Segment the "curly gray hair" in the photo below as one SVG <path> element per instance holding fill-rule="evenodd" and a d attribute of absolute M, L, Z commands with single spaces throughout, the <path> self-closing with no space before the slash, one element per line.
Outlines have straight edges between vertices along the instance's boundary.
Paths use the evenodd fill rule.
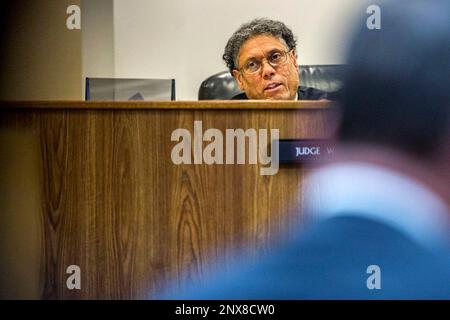
<path fill-rule="evenodd" d="M 290 50 L 296 50 L 296 40 L 291 30 L 283 23 L 279 21 L 272 20 L 265 18 L 258 18 L 242 25 L 231 37 L 228 41 L 224 51 L 223 58 L 230 72 L 236 68 L 239 51 L 243 43 L 250 38 L 256 35 L 271 35 L 283 39 Z"/>

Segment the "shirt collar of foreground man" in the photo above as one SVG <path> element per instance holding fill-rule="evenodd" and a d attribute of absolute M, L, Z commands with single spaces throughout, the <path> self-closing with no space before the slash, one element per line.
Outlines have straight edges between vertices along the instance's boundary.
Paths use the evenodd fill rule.
<path fill-rule="evenodd" d="M 300 87 L 296 48 L 296 42 L 292 32 L 284 23 L 267 19 L 256 19 L 241 26 L 231 37 L 226 45 L 223 57 L 231 73 L 244 93 L 236 96 L 232 99 L 279 100 L 312 100 L 325 98 L 325 93 L 317 89 Z"/>
<path fill-rule="evenodd" d="M 368 219 L 388 225 L 401 231 L 425 247 L 432 249 L 450 244 L 450 236 L 447 232 L 450 228 L 450 218 L 447 213 L 448 208 L 444 200 L 429 187 L 415 178 L 384 166 L 360 161 L 344 161 L 324 166 L 311 175 L 305 188 L 309 193 L 306 199 L 307 212 L 319 220 L 345 216 L 350 213 L 354 216 Z M 386 152 L 385 157 L 393 159 L 392 152 Z"/>

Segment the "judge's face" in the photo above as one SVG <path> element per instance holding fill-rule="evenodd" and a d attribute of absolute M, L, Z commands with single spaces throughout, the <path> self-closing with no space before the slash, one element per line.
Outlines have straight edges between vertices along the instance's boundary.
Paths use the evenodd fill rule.
<path fill-rule="evenodd" d="M 249 99 L 294 100 L 296 95 L 299 83 L 298 68 L 295 51 L 289 50 L 286 44 L 283 40 L 273 36 L 267 35 L 257 35 L 245 41 L 241 47 L 239 53 L 237 60 L 237 68 L 232 72 L 238 83 L 240 88 L 244 91 Z"/>

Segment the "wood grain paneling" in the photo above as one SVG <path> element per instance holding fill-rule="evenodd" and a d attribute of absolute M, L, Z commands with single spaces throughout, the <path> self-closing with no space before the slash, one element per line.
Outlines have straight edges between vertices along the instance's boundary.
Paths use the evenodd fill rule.
<path fill-rule="evenodd" d="M 294 226 L 303 220 L 302 183 L 308 168 L 290 166 L 281 168 L 275 176 L 263 176 L 259 174 L 259 165 L 174 165 L 171 160 L 171 150 L 176 143 L 170 140 L 172 130 L 185 128 L 193 132 L 194 119 L 203 121 L 203 129 L 216 128 L 224 132 L 228 128 L 280 129 L 280 138 L 326 138 L 334 131 L 334 110 L 323 105 L 319 108 L 302 108 L 302 103 L 297 103 L 297 108 L 266 108 L 254 101 L 251 108 L 233 109 L 211 108 L 206 102 L 186 104 L 175 102 L 166 108 L 156 108 L 153 103 L 129 110 L 114 107 L 101 109 L 73 108 L 73 103 L 48 108 L 14 105 L 2 106 L 0 126 L 21 131 L 29 128 L 40 141 L 39 174 L 40 178 L 39 189 L 42 218 L 41 287 L 42 299 L 130 299 L 151 297 L 168 283 L 188 278 L 201 279 L 210 262 L 230 263 L 234 253 L 238 248 L 245 248 L 251 257 L 265 251 L 275 242 L 284 236 L 293 234 Z M 66 267 L 73 264 L 80 266 L 82 274 L 81 290 L 67 290 L 66 285 Z"/>
<path fill-rule="evenodd" d="M 119 102 L 111 101 L 0 101 L 0 108 L 4 108 L 23 109 L 27 110 L 32 109 L 55 109 L 59 110 L 64 109 L 111 110 L 129 110 L 140 109 L 147 110 L 151 109 L 166 110 L 182 110 L 187 109 L 195 110 L 200 109 L 204 110 L 208 109 L 223 110 L 237 109 L 238 110 L 257 110 L 306 109 L 321 109 L 328 108 L 335 103 L 326 100 L 314 101 L 315 100 L 298 102 L 299 101 L 267 101 L 245 100 L 231 100 L 227 101 L 219 100 L 205 100 L 203 101 L 179 101 L 175 102 L 171 101 L 123 101 Z"/>

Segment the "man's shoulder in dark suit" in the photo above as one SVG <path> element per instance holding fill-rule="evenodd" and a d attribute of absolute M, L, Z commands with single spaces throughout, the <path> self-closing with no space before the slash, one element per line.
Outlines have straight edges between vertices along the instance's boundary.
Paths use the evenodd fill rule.
<path fill-rule="evenodd" d="M 299 86 L 298 91 L 297 89 L 298 96 L 298 100 L 314 100 L 327 99 L 327 93 L 324 91 L 315 88 L 309 87 Z M 244 92 L 239 94 L 232 97 L 232 100 L 248 100 L 248 98 Z"/>
<path fill-rule="evenodd" d="M 238 265 L 234 271 L 221 273 L 220 277 L 210 278 L 206 287 L 197 286 L 176 297 L 195 299 L 431 299 L 450 299 L 450 292 L 447 287 L 450 282 L 450 263 L 447 249 L 439 252 L 430 250 L 417 243 L 398 230 L 376 221 L 351 215 L 328 219 L 318 224 L 296 240 L 271 252 L 265 257 L 261 257 L 257 263 L 249 261 Z M 368 267 L 374 265 L 380 268 L 381 289 L 369 289 L 367 284 L 369 279 Z"/>

